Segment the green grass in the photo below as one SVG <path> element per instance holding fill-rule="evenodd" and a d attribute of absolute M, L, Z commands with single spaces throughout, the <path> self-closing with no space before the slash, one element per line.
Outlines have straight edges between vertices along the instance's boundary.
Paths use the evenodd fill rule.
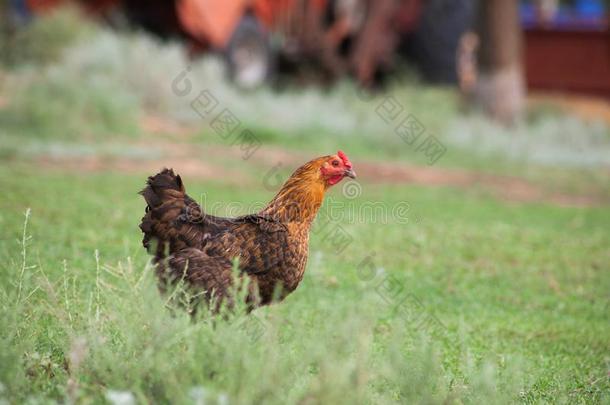
<path fill-rule="evenodd" d="M 7 108 L 0 110 L 0 117 L 3 133 L 17 139 L 78 140 L 84 142 L 111 138 L 132 136 L 138 133 L 137 111 L 137 99 L 121 90 L 120 86 L 103 78 L 92 76 L 78 80 L 71 74 L 59 71 L 43 71 L 24 88 L 16 92 Z"/>
<path fill-rule="evenodd" d="M 8 17 L 2 14 L 7 12 L 2 4 L 0 8 L 0 21 L 3 25 L 0 29 L 0 47 L 3 51 L 0 55 L 0 64 L 14 70 L 26 66 L 39 66 L 49 64 L 59 60 L 66 48 L 81 39 L 85 38 L 93 31 L 93 27 L 75 7 L 65 7 L 53 11 L 44 18 L 35 18 L 28 24 L 21 27 L 13 27 L 9 22 Z"/>
<path fill-rule="evenodd" d="M 474 114 L 460 115 L 457 95 L 449 89 L 428 87 L 412 80 L 395 83 L 369 101 L 357 98 L 353 84 L 343 82 L 327 90 L 291 88 L 274 93 L 265 88 L 245 95 L 224 81 L 222 66 L 210 60 L 188 61 L 178 44 L 162 44 L 144 35 L 110 32 L 81 25 L 67 12 L 39 22 L 20 34 L 22 55 L 12 54 L 0 96 L 5 102 L 0 115 L 0 403 L 67 402 L 90 403 L 118 402 L 116 396 L 132 396 L 139 403 L 396 403 L 610 403 L 610 218 L 607 206 L 581 209 L 497 201 L 483 188 L 454 189 L 362 184 L 362 194 L 352 200 L 342 196 L 341 186 L 332 191 L 312 231 L 309 263 L 303 284 L 282 303 L 259 309 L 249 316 L 239 312 L 224 318 L 201 314 L 196 322 L 158 293 L 138 227 L 144 204 L 137 194 L 147 174 L 69 172 L 37 165 L 38 158 L 133 158 L 135 170 L 145 159 L 177 158 L 161 146 L 146 145 L 144 136 L 189 146 L 190 157 L 198 157 L 200 150 L 216 144 L 228 145 L 189 106 L 194 96 L 209 86 L 221 109 L 227 108 L 265 144 L 315 155 L 345 149 L 357 166 L 362 159 L 426 165 L 426 157 L 404 143 L 374 111 L 390 93 L 433 134 L 444 142 L 448 151 L 436 165 L 527 178 L 547 190 L 608 197 L 606 168 L 609 130 L 604 125 L 590 125 L 552 111 L 538 111 L 513 129 L 502 128 Z M 184 178 L 192 197 L 204 196 L 208 207 L 217 202 L 231 205 L 213 213 L 244 212 L 269 200 L 268 165 L 206 152 L 206 163 L 225 175 L 206 183 Z M 195 137 L 144 135 L 139 120 L 144 114 L 199 129 Z M 193 94 L 182 98 L 172 92 L 171 81 L 189 64 Z M 329 234 L 340 224 L 353 241 L 339 253 Z M 420 321 L 434 315 L 443 326 L 420 326 Z M 39 47 L 52 34 L 48 47 Z"/>
<path fill-rule="evenodd" d="M 182 311 L 168 309 L 156 289 L 137 225 L 144 208 L 137 193 L 145 176 L 43 172 L 18 163 L 0 167 L 3 195 L 0 203 L 0 397 L 14 403 L 29 401 L 70 401 L 101 403 L 116 391 L 129 391 L 139 402 L 188 403 L 205 393 L 206 403 L 428 403 L 609 403 L 610 322 L 609 275 L 610 218 L 606 209 L 568 209 L 535 204 L 507 204 L 469 192 L 446 189 L 363 185 L 363 195 L 347 201 L 338 189 L 331 192 L 333 201 L 357 208 L 373 200 L 389 207 L 407 201 L 409 223 L 337 220 L 354 239 L 344 252 L 337 254 L 320 223 L 313 230 L 309 264 L 303 284 L 282 303 L 257 310 L 251 316 L 237 315 L 223 319 L 205 316 L 193 323 Z M 247 189 L 186 180 L 193 196 L 206 192 L 208 204 L 215 201 L 249 203 L 266 201 L 272 196 L 257 180 Z M 417 317 L 433 313 L 445 326 L 417 328 Z M 421 303 L 396 306 L 407 293 Z M 376 275 L 360 262 L 371 256 Z M 24 234 L 24 211 L 32 209 Z"/>

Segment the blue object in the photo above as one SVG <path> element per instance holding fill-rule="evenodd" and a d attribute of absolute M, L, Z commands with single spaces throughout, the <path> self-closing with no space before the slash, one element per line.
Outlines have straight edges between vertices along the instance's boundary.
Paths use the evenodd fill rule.
<path fill-rule="evenodd" d="M 561 5 L 552 19 L 544 27 L 548 29 L 573 29 L 596 30 L 606 28 L 606 6 L 602 0 L 575 0 L 570 6 L 566 5 Z M 533 1 L 521 1 L 519 9 L 522 26 L 525 28 L 537 27 L 539 24 L 536 7 Z"/>
<path fill-rule="evenodd" d="M 588 18 L 600 18 L 604 17 L 605 13 L 605 8 L 603 2 L 600 0 L 577 0 L 574 8 L 577 14 L 583 17 Z"/>

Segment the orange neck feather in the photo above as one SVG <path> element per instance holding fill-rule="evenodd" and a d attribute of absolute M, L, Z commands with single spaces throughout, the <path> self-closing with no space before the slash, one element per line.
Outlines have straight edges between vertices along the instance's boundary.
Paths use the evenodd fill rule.
<path fill-rule="evenodd" d="M 291 176 L 284 184 L 278 193 L 271 201 L 259 214 L 273 217 L 280 221 L 285 223 L 294 222 L 302 223 L 309 226 L 314 219 L 323 201 L 326 190 L 328 186 L 322 177 L 320 169 L 323 163 L 329 157 L 322 157 L 309 162 L 298 169 Z"/>

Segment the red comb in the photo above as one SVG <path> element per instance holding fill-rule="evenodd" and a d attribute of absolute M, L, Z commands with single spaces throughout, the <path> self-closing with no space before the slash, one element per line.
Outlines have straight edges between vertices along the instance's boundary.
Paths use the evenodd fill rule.
<path fill-rule="evenodd" d="M 352 168 L 352 165 L 347 156 L 346 154 L 339 150 L 337 154 L 343 162 L 344 166 L 348 168 L 348 169 Z"/>

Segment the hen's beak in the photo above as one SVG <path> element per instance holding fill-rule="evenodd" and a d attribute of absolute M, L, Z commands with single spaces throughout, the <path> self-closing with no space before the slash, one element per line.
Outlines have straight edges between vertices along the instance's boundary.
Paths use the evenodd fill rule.
<path fill-rule="evenodd" d="M 344 175 L 353 179 L 355 179 L 357 177 L 355 171 L 352 169 L 350 168 L 345 170 Z"/>

